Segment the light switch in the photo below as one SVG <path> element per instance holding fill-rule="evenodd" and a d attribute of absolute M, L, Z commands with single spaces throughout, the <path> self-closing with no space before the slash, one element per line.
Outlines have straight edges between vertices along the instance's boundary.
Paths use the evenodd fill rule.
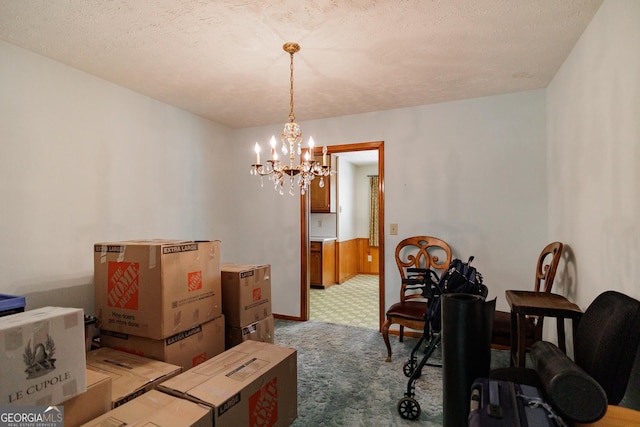
<path fill-rule="evenodd" d="M 398 224 L 390 224 L 390 235 L 397 235 L 398 233 Z"/>

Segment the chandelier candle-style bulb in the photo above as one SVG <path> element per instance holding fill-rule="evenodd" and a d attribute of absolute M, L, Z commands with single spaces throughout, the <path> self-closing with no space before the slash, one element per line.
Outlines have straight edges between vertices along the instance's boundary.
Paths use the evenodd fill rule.
<path fill-rule="evenodd" d="M 256 165 L 260 165 L 260 147 L 258 143 L 259 142 L 256 142 L 254 150 L 255 150 L 256 156 Z"/>
<path fill-rule="evenodd" d="M 322 154 L 324 155 L 322 156 L 323 166 L 327 166 L 326 158 L 327 156 L 327 148 L 325 144 L 323 147 Z"/>
<path fill-rule="evenodd" d="M 313 153 L 314 146 L 314 142 L 313 137 L 310 136 L 309 138 L 308 145 L 308 158 L 305 160 L 307 161 L 311 160 Z"/>
<path fill-rule="evenodd" d="M 270 142 L 272 160 L 277 160 L 276 143 L 275 135 L 272 135 Z"/>

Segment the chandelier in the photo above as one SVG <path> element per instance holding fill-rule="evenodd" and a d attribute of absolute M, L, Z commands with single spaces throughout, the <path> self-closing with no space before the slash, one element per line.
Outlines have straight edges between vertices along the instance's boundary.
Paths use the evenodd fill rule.
<path fill-rule="evenodd" d="M 293 77 L 294 68 L 293 61 L 294 54 L 300 50 L 300 46 L 296 43 L 284 43 L 283 48 L 290 56 L 290 105 L 289 122 L 285 124 L 281 137 L 282 147 L 281 151 L 285 157 L 289 155 L 289 164 L 284 163 L 278 160 L 275 135 L 271 137 L 270 143 L 271 149 L 271 158 L 266 161 L 266 166 L 260 163 L 260 147 L 257 141 L 255 145 L 255 164 L 251 165 L 250 171 L 252 175 L 263 177 L 268 176 L 269 180 L 273 182 L 275 190 L 282 194 L 286 181 L 289 181 L 289 194 L 295 195 L 294 186 L 298 186 L 301 196 L 308 191 L 311 181 L 316 177 L 320 177 L 319 187 L 324 187 L 324 177 L 330 176 L 333 172 L 327 162 L 327 149 L 324 145 L 322 152 L 322 164 L 314 159 L 314 142 L 312 137 L 309 138 L 308 147 L 304 152 L 301 147 L 302 135 L 300 127 L 295 121 L 293 96 L 294 92 Z M 296 153 L 299 158 L 299 164 L 295 165 Z"/>

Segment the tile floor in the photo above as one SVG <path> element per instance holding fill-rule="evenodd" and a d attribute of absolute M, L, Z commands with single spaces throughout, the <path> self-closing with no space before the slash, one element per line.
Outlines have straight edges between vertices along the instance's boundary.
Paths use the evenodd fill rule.
<path fill-rule="evenodd" d="M 333 323 L 364 327 L 379 330 L 379 277 L 375 275 L 359 275 L 339 285 L 334 285 L 326 289 L 310 289 L 310 320 L 324 321 Z"/>

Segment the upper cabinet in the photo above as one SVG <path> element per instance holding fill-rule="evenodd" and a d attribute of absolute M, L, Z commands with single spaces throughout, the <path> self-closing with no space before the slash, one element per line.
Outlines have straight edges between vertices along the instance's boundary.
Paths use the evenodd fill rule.
<path fill-rule="evenodd" d="M 323 177 L 324 182 L 324 186 L 320 188 L 321 177 L 316 177 L 311 181 L 310 194 L 311 213 L 336 213 L 336 175 Z M 335 167 L 336 162 L 331 158 L 331 165 Z"/>
<path fill-rule="evenodd" d="M 312 213 L 327 213 L 331 212 L 330 193 L 331 193 L 329 183 L 332 177 L 324 177 L 324 187 L 319 187 L 320 178 L 316 177 L 315 179 L 311 181 L 310 201 Z"/>

